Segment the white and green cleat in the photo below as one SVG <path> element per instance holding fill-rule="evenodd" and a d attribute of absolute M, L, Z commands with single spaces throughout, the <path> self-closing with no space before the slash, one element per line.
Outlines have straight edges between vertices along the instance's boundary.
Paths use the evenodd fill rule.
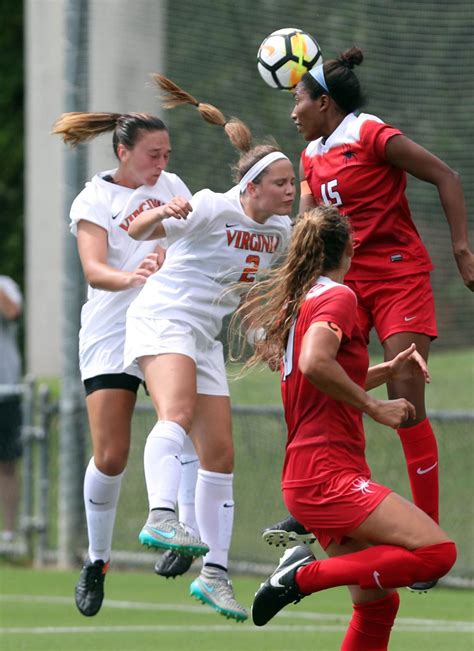
<path fill-rule="evenodd" d="M 173 551 L 180 555 L 186 556 L 197 557 L 202 556 L 208 553 L 209 548 L 203 541 L 187 532 L 182 523 L 177 520 L 175 514 L 170 511 L 169 517 L 158 519 L 155 514 L 151 512 L 148 520 L 139 534 L 139 541 L 144 546 Z"/>
<path fill-rule="evenodd" d="M 217 568 L 209 567 L 205 567 L 199 576 L 190 584 L 190 594 L 202 603 L 208 605 L 220 614 L 224 616 L 228 619 L 233 619 L 238 622 L 244 622 L 248 617 L 248 613 L 236 600 L 234 594 L 232 584 L 226 572 Z"/>

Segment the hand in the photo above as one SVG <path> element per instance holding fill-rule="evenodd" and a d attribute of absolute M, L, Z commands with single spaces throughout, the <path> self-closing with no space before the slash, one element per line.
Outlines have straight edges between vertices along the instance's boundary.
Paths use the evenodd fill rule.
<path fill-rule="evenodd" d="M 160 254 L 157 252 L 152 252 L 147 255 L 130 275 L 129 287 L 132 288 L 138 287 L 144 284 L 149 276 L 156 272 L 160 268 L 159 259 Z"/>
<path fill-rule="evenodd" d="M 397 429 L 409 418 L 414 419 L 416 416 L 416 411 L 414 406 L 404 398 L 390 400 L 378 400 L 374 399 L 365 410 L 368 415 L 381 424 Z"/>
<path fill-rule="evenodd" d="M 177 196 L 178 197 L 173 197 L 170 201 L 162 206 L 163 214 L 166 217 L 173 217 L 177 219 L 186 219 L 188 215 L 193 209 L 189 201 L 181 197 Z"/>
<path fill-rule="evenodd" d="M 461 253 L 455 254 L 455 259 L 460 273 L 467 288 L 474 292 L 474 254 L 468 250 Z"/>
<path fill-rule="evenodd" d="M 390 361 L 390 379 L 403 380 L 408 380 L 419 375 L 421 375 L 426 383 L 431 383 L 431 377 L 426 362 L 416 349 L 416 344 L 412 343 L 410 347 L 399 353 L 394 359 Z"/>
<path fill-rule="evenodd" d="M 157 245 L 154 251 L 157 255 L 157 265 L 158 269 L 161 269 L 165 261 L 166 257 L 166 249 L 159 245 Z"/>

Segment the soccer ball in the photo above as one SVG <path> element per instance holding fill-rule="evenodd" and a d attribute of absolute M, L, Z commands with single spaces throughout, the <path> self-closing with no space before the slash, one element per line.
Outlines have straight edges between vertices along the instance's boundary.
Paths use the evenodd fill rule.
<path fill-rule="evenodd" d="M 316 40 L 308 34 L 297 28 L 283 28 L 272 33 L 264 39 L 259 48 L 257 58 L 259 72 L 265 82 L 273 88 L 284 90 L 291 90 L 297 85 L 303 75 L 307 72 L 317 63 L 322 63 L 322 56 L 320 48 Z"/>

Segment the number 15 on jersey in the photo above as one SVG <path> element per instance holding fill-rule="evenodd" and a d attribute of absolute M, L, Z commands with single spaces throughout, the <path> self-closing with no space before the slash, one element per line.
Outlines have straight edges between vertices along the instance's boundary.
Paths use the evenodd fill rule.
<path fill-rule="evenodd" d="M 324 204 L 329 205 L 339 206 L 343 203 L 340 195 L 336 188 L 338 182 L 336 178 L 330 181 L 321 185 L 321 194 Z"/>

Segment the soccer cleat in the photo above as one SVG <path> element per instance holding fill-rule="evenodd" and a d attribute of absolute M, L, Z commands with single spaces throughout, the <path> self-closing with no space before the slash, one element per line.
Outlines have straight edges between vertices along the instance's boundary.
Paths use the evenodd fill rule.
<path fill-rule="evenodd" d="M 269 527 L 264 530 L 262 536 L 264 541 L 271 545 L 279 546 L 280 545 L 285 546 L 291 542 L 295 542 L 307 544 L 311 544 L 316 540 L 316 536 L 312 533 L 307 531 L 294 517 L 290 516 L 288 518 Z"/>
<path fill-rule="evenodd" d="M 166 550 L 156 562 L 154 569 L 155 573 L 166 578 L 175 578 L 187 572 L 191 566 L 193 560 L 193 556 L 187 556 L 179 555 L 174 551 L 170 550 Z"/>
<path fill-rule="evenodd" d="M 421 594 L 426 593 L 437 585 L 438 581 L 433 579 L 432 581 L 420 582 L 416 582 L 410 586 L 407 586 L 407 589 L 411 592 Z"/>
<path fill-rule="evenodd" d="M 86 560 L 82 568 L 79 579 L 75 588 L 75 602 L 78 609 L 84 616 L 94 616 L 100 610 L 104 596 L 104 582 L 105 576 L 109 567 L 109 562 L 105 563 L 101 560 L 96 560 L 93 564 L 90 560 Z"/>
<path fill-rule="evenodd" d="M 252 607 L 252 618 L 255 626 L 263 626 L 283 608 L 291 603 L 298 603 L 305 595 L 301 594 L 296 585 L 295 576 L 298 569 L 314 561 L 315 557 L 310 551 L 301 546 L 297 546 L 285 551 L 276 569 L 260 587 L 256 593 Z"/>
<path fill-rule="evenodd" d="M 182 556 L 198 557 L 207 554 L 209 550 L 208 546 L 198 538 L 193 536 L 187 532 L 183 525 L 176 518 L 174 512 L 170 511 L 169 516 L 161 519 L 157 518 L 152 511 L 147 521 L 139 535 L 139 540 L 142 545 L 162 549 L 169 549 Z"/>
<path fill-rule="evenodd" d="M 232 584 L 229 579 L 226 571 L 211 567 L 205 566 L 199 576 L 190 584 L 190 594 L 204 604 L 206 604 L 228 619 L 233 619 L 239 622 L 245 621 L 248 617 L 247 611 L 237 602 L 234 596 Z"/>

